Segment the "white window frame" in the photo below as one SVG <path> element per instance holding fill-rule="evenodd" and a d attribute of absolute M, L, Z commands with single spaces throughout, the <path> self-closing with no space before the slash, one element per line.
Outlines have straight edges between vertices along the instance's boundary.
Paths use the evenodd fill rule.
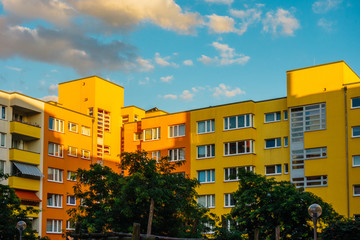
<path fill-rule="evenodd" d="M 288 147 L 288 136 L 287 136 L 285 137 L 284 138 L 284 147 Z"/>
<path fill-rule="evenodd" d="M 91 151 L 87 150 L 82 149 L 81 152 L 81 158 L 84 159 L 89 160 L 90 158 L 90 152 Z M 88 157 L 85 157 L 85 153 L 88 153 Z"/>
<path fill-rule="evenodd" d="M 284 121 L 288 120 L 288 113 L 289 115 L 288 110 L 285 110 L 283 111 Z"/>
<path fill-rule="evenodd" d="M 327 175 L 323 175 L 321 176 L 306 176 L 305 179 L 305 185 L 303 185 L 307 188 L 316 187 L 326 187 L 327 185 L 328 180 Z M 308 183 L 315 183 L 313 182 L 317 182 L 321 183 L 317 185 L 308 185 Z M 317 177 L 320 179 L 314 179 L 310 180 L 307 178 L 315 178 Z"/>
<path fill-rule="evenodd" d="M 224 120 L 224 131 L 236 130 L 237 129 L 249 128 L 253 127 L 253 114 L 242 114 L 244 115 L 240 115 L 225 117 Z M 230 128 L 230 120 L 231 118 L 235 118 L 235 126 L 236 127 Z M 239 126 L 239 117 L 244 117 L 244 126 Z"/>
<path fill-rule="evenodd" d="M 275 112 L 265 113 L 264 116 L 264 123 L 268 123 L 277 122 L 281 121 L 281 111 L 277 111 Z M 274 119 L 275 120 L 269 121 L 267 121 L 266 118 L 269 114 L 269 116 L 272 115 L 273 115 Z M 278 113 L 280 113 L 280 117 L 278 117 Z"/>
<path fill-rule="evenodd" d="M 151 158 L 157 161 L 158 162 L 161 158 L 161 151 L 159 150 L 157 151 L 152 151 L 151 154 Z"/>
<path fill-rule="evenodd" d="M 185 124 L 181 124 L 177 125 L 169 126 L 169 138 L 173 138 L 186 136 L 185 135 Z M 183 133 L 181 133 L 180 129 L 183 128 Z"/>
<path fill-rule="evenodd" d="M 197 134 L 204 134 L 211 133 L 215 132 L 215 119 L 208 119 L 210 120 L 198 121 L 197 124 Z M 199 123 L 204 123 L 205 125 L 205 131 L 203 132 L 199 132 Z M 208 132 L 208 124 L 210 129 Z"/>
<path fill-rule="evenodd" d="M 281 164 L 276 164 L 272 165 L 266 165 L 265 168 L 265 174 L 266 176 L 277 175 L 281 175 L 282 173 L 282 168 Z M 275 168 L 275 172 L 273 173 L 268 173 L 268 167 L 273 167 Z M 280 173 L 279 171 L 280 168 Z"/>
<path fill-rule="evenodd" d="M 354 135 L 354 130 L 355 128 L 359 128 L 360 130 L 360 126 L 353 126 L 352 129 L 352 136 L 353 138 L 357 138 L 360 137 L 360 133 L 359 135 Z"/>
<path fill-rule="evenodd" d="M 215 156 L 215 144 L 207 144 L 209 145 L 205 145 L 197 146 L 197 159 L 201 159 L 214 158 Z M 203 157 L 199 157 L 199 148 L 200 148 L 203 147 L 205 148 L 205 156 Z"/>
<path fill-rule="evenodd" d="M 52 208 L 62 208 L 62 200 L 63 196 L 59 194 L 54 194 L 48 193 L 47 198 L 47 207 Z M 49 204 L 49 194 L 51 196 L 50 199 L 51 197 L 51 201 Z"/>
<path fill-rule="evenodd" d="M 6 111 L 6 106 L 0 105 L 0 111 L 1 109 L 0 114 L 0 119 L 2 120 L 6 120 L 6 114 L 7 116 Z"/>
<path fill-rule="evenodd" d="M 87 136 L 91 136 L 91 128 L 83 125 L 81 127 L 81 134 Z"/>
<path fill-rule="evenodd" d="M 69 132 L 78 133 L 78 124 L 72 122 L 68 122 L 68 128 Z M 75 126 L 75 131 L 72 130 L 72 127 Z"/>
<path fill-rule="evenodd" d="M 4 133 L 0 132 L 0 147 L 6 148 L 6 133 Z"/>
<path fill-rule="evenodd" d="M 215 169 L 210 169 L 208 170 L 201 170 L 197 171 L 197 177 L 198 181 L 202 184 L 207 183 L 215 183 Z M 205 172 L 205 180 L 204 182 L 200 182 L 199 178 L 199 174 L 202 172 Z M 208 171 L 210 174 L 210 179 L 208 179 Z M 214 179 L 212 179 L 213 177 L 214 175 Z"/>
<path fill-rule="evenodd" d="M 199 195 L 197 199 L 197 203 L 201 206 L 205 208 L 215 208 L 215 194 L 211 194 L 207 195 Z M 199 203 L 199 198 L 201 198 L 199 197 L 204 198 L 205 205 L 203 205 Z"/>
<path fill-rule="evenodd" d="M 185 148 L 179 148 L 175 149 L 169 149 L 168 152 L 169 158 L 169 162 L 181 161 L 185 160 Z M 183 154 L 180 153 L 184 152 L 183 153 Z"/>
<path fill-rule="evenodd" d="M 286 163 L 284 165 L 284 174 L 289 174 L 289 165 L 290 164 Z"/>
<path fill-rule="evenodd" d="M 359 106 L 354 106 L 353 101 L 355 99 L 359 99 L 360 101 L 360 97 L 355 97 L 351 99 L 351 109 L 355 109 L 360 108 L 360 104 Z"/>
<path fill-rule="evenodd" d="M 64 133 L 64 120 L 58 119 L 53 117 L 49 117 L 49 130 L 57 132 Z M 50 119 L 52 119 L 52 126 L 50 126 Z"/>
<path fill-rule="evenodd" d="M 77 175 L 75 171 L 67 171 L 67 180 L 70 181 L 77 181 Z M 74 177 L 75 178 L 72 177 L 73 175 Z"/>
<path fill-rule="evenodd" d="M 281 148 L 281 137 L 279 138 L 265 139 L 265 149 L 268 149 Z M 267 142 L 269 141 L 273 141 L 274 139 L 275 143 L 274 147 L 267 147 Z"/>
<path fill-rule="evenodd" d="M 226 208 L 235 207 L 235 200 L 233 196 L 233 193 L 225 193 L 224 196 L 224 207 Z M 234 203 L 232 206 L 231 202 L 231 198 L 234 199 Z"/>
<path fill-rule="evenodd" d="M 77 148 L 72 146 L 68 146 L 68 156 L 78 157 L 77 156 Z M 75 149 L 75 155 L 71 154 L 71 150 L 74 149 Z"/>
<path fill-rule="evenodd" d="M 75 230 L 75 226 L 72 226 L 72 224 L 75 225 L 75 223 L 71 222 L 73 221 L 67 220 L 66 223 L 66 230 Z"/>
<path fill-rule="evenodd" d="M 244 140 L 240 141 L 228 142 L 224 143 L 224 156 L 234 156 L 239 155 L 250 154 L 254 153 L 254 140 Z M 238 144 L 243 141 L 246 147 L 248 141 L 249 141 L 250 149 L 250 151 L 247 151 L 247 149 L 245 146 L 245 152 L 243 153 L 239 153 Z M 230 146 L 232 143 L 236 143 L 236 153 L 234 154 L 230 154 Z"/>
<path fill-rule="evenodd" d="M 48 167 L 48 181 L 51 182 L 63 183 L 63 170 L 61 169 L 59 169 Z M 53 178 L 51 180 L 49 177 L 49 171 L 53 172 L 52 173 Z"/>
<path fill-rule="evenodd" d="M 295 161 L 305 160 L 312 159 L 316 159 L 327 158 L 327 147 L 320 147 L 318 148 L 310 148 L 302 150 L 293 150 L 291 154 L 292 154 L 292 159 Z M 310 151 L 319 151 L 320 156 L 318 157 L 307 157 Z M 295 152 L 297 153 L 294 153 Z"/>
<path fill-rule="evenodd" d="M 62 234 L 62 220 L 51 219 L 47 219 L 47 223 L 46 230 L 47 233 L 57 233 Z M 51 223 L 51 229 L 52 230 L 48 231 L 48 225 L 50 221 Z"/>
<path fill-rule="evenodd" d="M 254 166 L 237 166 L 239 167 L 234 167 L 224 168 L 224 182 L 230 182 L 239 181 L 238 174 L 240 169 L 245 169 L 246 171 L 250 171 L 254 172 Z M 235 175 L 236 175 L 234 179 L 230 179 L 231 174 L 231 170 L 235 170 L 236 171 Z M 228 180 L 227 178 L 228 175 Z"/>
<path fill-rule="evenodd" d="M 352 166 L 355 167 L 360 167 L 360 155 L 353 155 L 352 158 L 353 162 L 352 160 L 353 164 Z M 355 158 L 358 158 L 359 162 L 359 164 L 355 164 Z"/>
<path fill-rule="evenodd" d="M 360 196 L 360 186 L 359 184 L 355 184 L 354 186 L 353 184 L 353 196 L 356 197 Z M 356 188 L 358 188 L 359 189 L 359 193 L 356 193 Z"/>
<path fill-rule="evenodd" d="M 63 145 L 51 142 L 48 142 L 48 155 L 51 156 L 62 158 L 63 158 Z M 53 154 L 50 153 L 50 149 L 52 148 Z"/>
<path fill-rule="evenodd" d="M 73 195 L 67 195 L 67 205 L 70 206 L 76 206 L 76 197 Z M 74 200 L 74 203 L 70 203 L 73 202 L 70 200 Z"/>
<path fill-rule="evenodd" d="M 154 128 L 144 129 L 143 132 L 143 141 L 148 141 L 159 140 L 161 136 L 160 133 L 161 135 L 160 127 L 156 127 L 158 128 Z M 146 139 L 146 131 L 151 131 L 151 139 Z"/>

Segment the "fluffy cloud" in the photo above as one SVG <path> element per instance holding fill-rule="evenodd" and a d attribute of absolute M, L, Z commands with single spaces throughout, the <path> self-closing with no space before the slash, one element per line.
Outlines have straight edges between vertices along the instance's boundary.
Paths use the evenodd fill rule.
<path fill-rule="evenodd" d="M 344 1 L 342 0 L 320 0 L 313 3 L 312 8 L 313 12 L 316 13 L 320 14 L 325 13 L 333 9 L 336 9 L 340 3 L 341 4 Z"/>
<path fill-rule="evenodd" d="M 178 67 L 178 65 L 176 63 L 172 62 L 170 62 L 170 56 L 165 57 L 161 57 L 159 53 L 155 53 L 155 58 L 154 58 L 156 63 L 161 66 L 165 67 L 170 66 L 174 67 Z"/>
<path fill-rule="evenodd" d="M 205 0 L 205 2 L 213 3 L 222 4 L 228 4 L 228 5 L 232 4 L 234 0 Z"/>
<path fill-rule="evenodd" d="M 193 66 L 194 65 L 192 60 L 188 59 L 189 60 L 184 60 L 183 63 L 183 65 L 188 66 Z"/>
<path fill-rule="evenodd" d="M 23 69 L 15 67 L 10 66 L 6 66 L 7 69 L 19 72 L 21 72 Z"/>
<path fill-rule="evenodd" d="M 256 8 L 251 8 L 253 9 L 239 10 L 232 9 L 231 8 L 230 13 L 232 16 L 240 19 L 239 28 L 235 31 L 240 35 L 244 33 L 245 33 L 250 25 L 260 21 L 261 17 L 262 11 Z M 261 8 L 262 6 L 263 5 L 258 5 L 258 8 Z"/>
<path fill-rule="evenodd" d="M 139 67 L 138 70 L 142 72 L 146 72 L 150 71 L 154 69 L 154 65 L 152 65 L 150 61 L 142 58 L 140 57 L 139 56 L 136 60 L 137 63 Z"/>
<path fill-rule="evenodd" d="M 266 13 L 266 17 L 263 21 L 263 30 L 266 32 L 271 32 L 275 34 L 276 34 L 279 30 L 281 34 L 286 35 L 292 36 L 294 35 L 294 31 L 298 29 L 300 25 L 298 21 L 289 11 L 279 8 L 276 12 L 272 11 L 270 11 Z M 281 30 L 278 29 L 280 28 Z"/>
<path fill-rule="evenodd" d="M 180 96 L 181 99 L 186 100 L 192 100 L 192 99 L 194 95 L 195 94 L 193 94 L 188 90 L 184 90 Z"/>
<path fill-rule="evenodd" d="M 317 23 L 317 25 L 325 30 L 325 31 L 330 32 L 332 31 L 333 22 L 326 19 L 325 18 L 321 18 Z"/>
<path fill-rule="evenodd" d="M 215 87 L 215 91 L 213 95 L 215 97 L 223 96 L 228 97 L 233 97 L 237 95 L 244 95 L 245 93 L 245 92 L 241 90 L 241 89 L 237 87 L 238 88 L 231 89 L 231 87 L 224 84 L 224 83 L 220 83 L 218 87 Z"/>
<path fill-rule="evenodd" d="M 169 94 L 165 95 L 164 94 L 164 99 L 173 99 L 173 100 L 177 99 L 177 95 Z"/>
<path fill-rule="evenodd" d="M 223 44 L 218 42 L 213 42 L 212 45 L 215 49 L 219 52 L 220 56 L 216 56 L 212 58 L 205 55 L 203 55 L 197 60 L 199 61 L 206 65 L 210 64 L 215 63 L 218 65 L 223 65 L 240 64 L 242 65 L 247 63 L 250 59 L 250 57 L 243 54 L 240 54 L 236 53 L 234 48 L 230 48 L 227 44 Z"/>
<path fill-rule="evenodd" d="M 58 102 L 58 96 L 54 95 L 51 95 L 47 96 L 44 97 L 40 99 L 44 101 L 49 101 Z"/>
<path fill-rule="evenodd" d="M 149 77 L 145 77 L 144 80 L 139 80 L 138 84 L 139 82 L 139 85 L 145 85 L 149 83 L 150 83 L 150 78 Z"/>
<path fill-rule="evenodd" d="M 230 17 L 226 16 L 221 16 L 214 14 L 207 16 L 209 20 L 209 22 L 207 23 L 211 32 L 218 33 L 226 33 L 235 32 L 236 30 L 234 27 L 235 23 L 234 19 Z"/>
<path fill-rule="evenodd" d="M 51 84 L 48 89 L 48 92 L 51 93 L 56 93 L 58 90 L 58 84 Z"/>
<path fill-rule="evenodd" d="M 173 78 L 173 75 L 170 76 L 162 77 L 159 79 L 163 82 L 169 83 Z"/>

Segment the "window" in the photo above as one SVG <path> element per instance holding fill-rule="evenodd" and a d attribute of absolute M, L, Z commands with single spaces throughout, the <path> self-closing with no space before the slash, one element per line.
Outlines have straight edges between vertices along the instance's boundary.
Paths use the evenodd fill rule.
<path fill-rule="evenodd" d="M 77 149 L 78 148 L 69 146 L 68 149 L 68 155 L 71 156 L 72 156 L 76 157 L 77 155 Z"/>
<path fill-rule="evenodd" d="M 1 116 L 0 114 L 0 119 L 5 120 L 6 118 L 6 107 L 5 106 L 1 106 L 0 104 Z"/>
<path fill-rule="evenodd" d="M 355 126 L 357 127 L 352 127 L 352 137 L 360 137 L 360 126 Z"/>
<path fill-rule="evenodd" d="M 235 205 L 235 200 L 232 193 L 228 193 L 224 194 L 224 202 L 225 200 L 224 206 L 227 207 L 234 207 Z"/>
<path fill-rule="evenodd" d="M 68 124 L 68 130 L 71 132 L 77 133 L 78 131 L 78 125 L 74 123 L 70 122 Z"/>
<path fill-rule="evenodd" d="M 253 140 L 244 140 L 246 141 L 241 141 L 224 143 L 224 155 L 227 156 L 236 155 L 253 153 Z"/>
<path fill-rule="evenodd" d="M 312 131 L 324 129 L 326 128 L 326 105 L 324 104 L 318 104 L 314 105 L 304 106 L 305 122 L 305 131 Z"/>
<path fill-rule="evenodd" d="M 293 150 L 292 153 L 292 159 L 296 161 L 307 159 L 326 158 L 327 156 L 327 147 L 322 147 L 320 148 L 314 148 L 302 150 Z"/>
<path fill-rule="evenodd" d="M 73 221 L 69 220 L 67 220 L 66 223 L 66 230 L 75 230 L 75 223 Z"/>
<path fill-rule="evenodd" d="M 353 195 L 356 196 L 360 196 L 360 185 L 354 185 L 353 188 Z"/>
<path fill-rule="evenodd" d="M 201 121 L 197 122 L 197 133 L 200 134 L 205 133 L 209 133 L 214 132 L 215 128 L 215 121 L 216 120 L 213 119 L 209 120 Z"/>
<path fill-rule="evenodd" d="M 185 148 L 179 148 L 177 149 L 170 149 L 169 152 L 169 157 L 170 157 L 169 161 L 176 161 L 185 160 Z"/>
<path fill-rule="evenodd" d="M 252 127 L 253 125 L 253 115 L 251 114 L 246 114 L 244 115 L 240 115 L 236 116 L 226 117 L 224 119 L 224 128 L 225 130 L 229 130 L 243 128 Z"/>
<path fill-rule="evenodd" d="M 265 166 L 265 175 L 280 175 L 282 173 L 282 169 L 281 164 L 277 164 L 279 165 L 271 165 Z"/>
<path fill-rule="evenodd" d="M 198 195 L 197 201 L 198 205 L 199 205 L 205 208 L 215 208 L 215 195 L 200 195 L 199 197 Z"/>
<path fill-rule="evenodd" d="M 213 168 L 212 170 L 208 170 L 198 171 L 197 173 L 199 182 L 202 183 L 214 183 L 215 181 L 215 171 Z"/>
<path fill-rule="evenodd" d="M 327 186 L 327 176 L 325 175 L 323 176 L 312 176 L 306 177 L 305 183 L 305 187 L 316 187 Z"/>
<path fill-rule="evenodd" d="M 92 107 L 88 109 L 88 114 L 89 116 L 93 116 L 93 107 Z"/>
<path fill-rule="evenodd" d="M 287 120 L 288 120 L 288 111 L 286 110 L 283 111 L 284 117 L 284 121 Z"/>
<path fill-rule="evenodd" d="M 351 108 L 360 108 L 360 97 L 355 97 L 357 98 L 352 98 L 351 101 Z"/>
<path fill-rule="evenodd" d="M 288 147 L 288 137 L 284 137 L 284 147 Z"/>
<path fill-rule="evenodd" d="M 62 195 L 56 194 L 47 194 L 47 206 L 50 207 L 58 208 L 62 208 Z"/>
<path fill-rule="evenodd" d="M 277 121 L 281 121 L 281 113 L 279 110 L 278 112 L 266 113 L 265 116 L 265 123 L 275 122 Z"/>
<path fill-rule="evenodd" d="M 170 138 L 177 137 L 185 136 L 185 124 L 181 124 L 181 125 L 170 126 L 169 129 L 169 136 Z"/>
<path fill-rule="evenodd" d="M 110 132 L 110 112 L 102 109 L 98 109 L 97 127 L 101 134 L 104 132 L 102 131 L 109 132 Z"/>
<path fill-rule="evenodd" d="M 289 166 L 286 162 L 286 164 L 284 164 L 284 174 L 288 174 L 289 172 Z"/>
<path fill-rule="evenodd" d="M 210 158 L 215 156 L 215 144 L 211 144 L 211 145 L 198 146 L 197 149 L 197 158 L 199 159 L 206 158 Z"/>
<path fill-rule="evenodd" d="M 49 129 L 54 131 L 63 133 L 64 131 L 64 121 L 59 119 L 54 119 L 56 118 L 49 117 Z"/>
<path fill-rule="evenodd" d="M 49 233 L 60 233 L 61 235 L 62 231 L 62 222 L 61 220 L 47 219 L 47 223 L 46 232 Z"/>
<path fill-rule="evenodd" d="M 272 139 L 266 139 L 265 142 L 265 149 L 276 148 L 280 148 L 281 146 L 281 138 L 276 138 Z"/>
<path fill-rule="evenodd" d="M 90 127 L 82 126 L 81 129 L 81 134 L 88 136 L 90 136 Z"/>
<path fill-rule="evenodd" d="M 134 141 L 138 141 L 141 140 L 143 135 L 142 136 L 142 132 L 138 133 L 134 133 Z"/>
<path fill-rule="evenodd" d="M 360 155 L 354 155 L 353 158 L 353 167 L 357 167 L 360 166 Z"/>
<path fill-rule="evenodd" d="M 254 170 L 253 166 L 246 166 L 242 167 L 238 167 L 226 168 L 224 170 L 224 181 L 237 181 L 239 180 L 238 176 L 239 170 L 243 169 L 247 171 L 252 171 Z"/>
<path fill-rule="evenodd" d="M 6 134 L 4 133 L 0 133 L 0 147 L 6 147 Z"/>
<path fill-rule="evenodd" d="M 49 166 L 48 171 L 48 181 L 55 182 L 57 182 L 62 183 L 63 181 L 63 170 L 59 169 L 51 168 Z"/>
<path fill-rule="evenodd" d="M 144 141 L 159 140 L 160 138 L 160 128 L 153 128 L 151 129 L 145 129 L 143 132 Z"/>
<path fill-rule="evenodd" d="M 58 157 L 63 157 L 63 146 L 59 144 L 49 142 L 48 145 L 48 155 Z"/>
<path fill-rule="evenodd" d="M 160 151 L 155 151 L 151 152 L 151 158 L 157 161 L 159 161 L 161 159 L 161 155 Z"/>
<path fill-rule="evenodd" d="M 104 154 L 109 155 L 110 155 L 110 146 L 106 145 L 104 145 L 103 149 L 104 147 Z"/>
<path fill-rule="evenodd" d="M 74 205 L 72 206 L 76 205 L 76 197 L 71 195 L 68 195 L 67 198 L 67 205 Z"/>
<path fill-rule="evenodd" d="M 77 176 L 76 172 L 72 171 L 68 171 L 67 174 L 67 180 L 72 181 L 76 181 Z"/>
<path fill-rule="evenodd" d="M 90 159 L 90 151 L 86 150 L 83 150 L 82 148 L 82 153 L 81 158 L 86 159 Z"/>
<path fill-rule="evenodd" d="M 5 174 L 5 161 L 0 160 L 0 173 Z"/>

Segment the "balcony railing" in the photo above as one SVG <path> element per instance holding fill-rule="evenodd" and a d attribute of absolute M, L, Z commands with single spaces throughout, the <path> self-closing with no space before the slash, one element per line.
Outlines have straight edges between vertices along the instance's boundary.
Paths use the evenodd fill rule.
<path fill-rule="evenodd" d="M 8 182 L 10 187 L 18 189 L 34 191 L 39 191 L 40 189 L 40 180 L 34 179 L 25 178 L 21 177 L 12 176 L 8 178 Z"/>
<path fill-rule="evenodd" d="M 10 133 L 13 133 L 28 137 L 32 139 L 40 139 L 41 135 L 41 128 L 37 126 L 31 125 L 26 123 L 15 121 L 11 121 L 10 124 Z"/>
<path fill-rule="evenodd" d="M 18 162 L 23 162 L 36 165 L 40 165 L 40 153 L 32 152 L 32 151 L 17 149 L 13 148 L 9 150 L 9 160 L 20 161 Z"/>

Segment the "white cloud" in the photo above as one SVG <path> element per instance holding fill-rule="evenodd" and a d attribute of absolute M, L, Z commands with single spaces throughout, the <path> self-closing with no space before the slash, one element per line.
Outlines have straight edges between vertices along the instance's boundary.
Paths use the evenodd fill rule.
<path fill-rule="evenodd" d="M 52 69 L 51 72 L 53 73 L 57 73 L 59 71 L 55 69 Z"/>
<path fill-rule="evenodd" d="M 161 57 L 159 53 L 155 53 L 155 62 L 159 65 L 165 67 L 169 66 L 174 67 L 178 67 L 178 65 L 176 63 L 168 61 L 170 60 L 170 56 L 165 57 Z"/>
<path fill-rule="evenodd" d="M 51 95 L 47 96 L 44 97 L 40 99 L 44 101 L 49 101 L 58 102 L 58 96 L 54 95 Z"/>
<path fill-rule="evenodd" d="M 48 89 L 48 92 L 51 93 L 57 92 L 58 88 L 58 84 L 51 84 Z"/>
<path fill-rule="evenodd" d="M 266 32 L 271 32 L 276 35 L 279 30 L 281 34 L 286 35 L 292 36 L 294 35 L 294 31 L 298 29 L 300 26 L 299 21 L 288 11 L 281 8 L 279 8 L 276 12 L 272 11 L 270 11 L 266 13 L 266 17 L 263 21 L 263 30 Z"/>
<path fill-rule="evenodd" d="M 15 71 L 21 72 L 23 69 L 15 67 L 7 66 L 6 67 L 7 69 Z"/>
<path fill-rule="evenodd" d="M 194 65 L 192 60 L 188 59 L 189 60 L 184 60 L 183 63 L 183 65 L 188 66 L 193 66 Z"/>
<path fill-rule="evenodd" d="M 332 31 L 333 22 L 328 20 L 324 18 L 322 18 L 318 20 L 317 25 L 325 30 L 325 31 L 330 32 Z"/>
<path fill-rule="evenodd" d="M 188 90 L 184 90 L 180 96 L 181 99 L 188 100 L 192 100 L 192 99 L 194 95 L 195 94 L 193 94 Z"/>
<path fill-rule="evenodd" d="M 234 17 L 239 18 L 241 22 L 240 21 L 239 26 L 236 32 L 240 35 L 246 32 L 249 26 L 255 23 L 260 21 L 262 12 L 261 10 L 254 8 L 251 9 L 241 10 L 230 9 L 230 14 Z M 258 8 L 261 8 L 262 6 L 263 5 L 259 5 Z"/>
<path fill-rule="evenodd" d="M 228 5 L 232 4 L 234 0 L 205 0 L 205 2 L 213 3 L 222 4 L 228 4 Z"/>
<path fill-rule="evenodd" d="M 336 9 L 340 3 L 341 4 L 344 1 L 342 0 L 317 0 L 319 1 L 314 2 L 312 6 L 312 9 L 314 13 L 321 14 L 325 13 L 333 9 Z"/>
<path fill-rule="evenodd" d="M 164 99 L 173 99 L 173 100 L 177 99 L 177 95 L 169 94 L 165 95 L 164 94 Z"/>
<path fill-rule="evenodd" d="M 239 64 L 243 65 L 247 63 L 250 59 L 250 57 L 243 54 L 237 54 L 234 48 L 230 48 L 227 44 L 223 44 L 218 42 L 213 42 L 212 45 L 215 49 L 219 52 L 220 56 L 216 56 L 212 58 L 205 55 L 203 55 L 197 60 L 207 65 L 215 62 L 218 65 L 224 65 Z"/>
<path fill-rule="evenodd" d="M 147 72 L 152 70 L 154 69 L 154 65 L 151 64 L 149 60 L 144 59 L 140 57 L 139 56 L 136 60 L 136 63 L 137 61 L 139 67 L 139 71 L 143 72 Z"/>
<path fill-rule="evenodd" d="M 173 75 L 170 76 L 162 77 L 159 79 L 163 82 L 169 83 L 173 78 Z"/>
<path fill-rule="evenodd" d="M 210 21 L 206 24 L 209 26 L 211 32 L 218 33 L 226 33 L 235 32 L 236 30 L 234 27 L 235 23 L 234 19 L 230 17 L 226 16 L 221 16 L 214 14 L 207 16 L 209 20 Z"/>
<path fill-rule="evenodd" d="M 139 80 L 138 84 L 139 82 L 139 85 L 144 85 L 150 83 L 150 78 L 149 77 L 145 77 L 144 80 Z"/>
<path fill-rule="evenodd" d="M 225 83 L 220 83 L 218 87 L 215 87 L 214 91 L 215 91 L 213 95 L 215 97 L 223 96 L 228 97 L 233 97 L 237 95 L 244 95 L 245 93 L 244 91 L 237 87 L 238 88 L 231 89 L 231 87 L 224 84 Z"/>

